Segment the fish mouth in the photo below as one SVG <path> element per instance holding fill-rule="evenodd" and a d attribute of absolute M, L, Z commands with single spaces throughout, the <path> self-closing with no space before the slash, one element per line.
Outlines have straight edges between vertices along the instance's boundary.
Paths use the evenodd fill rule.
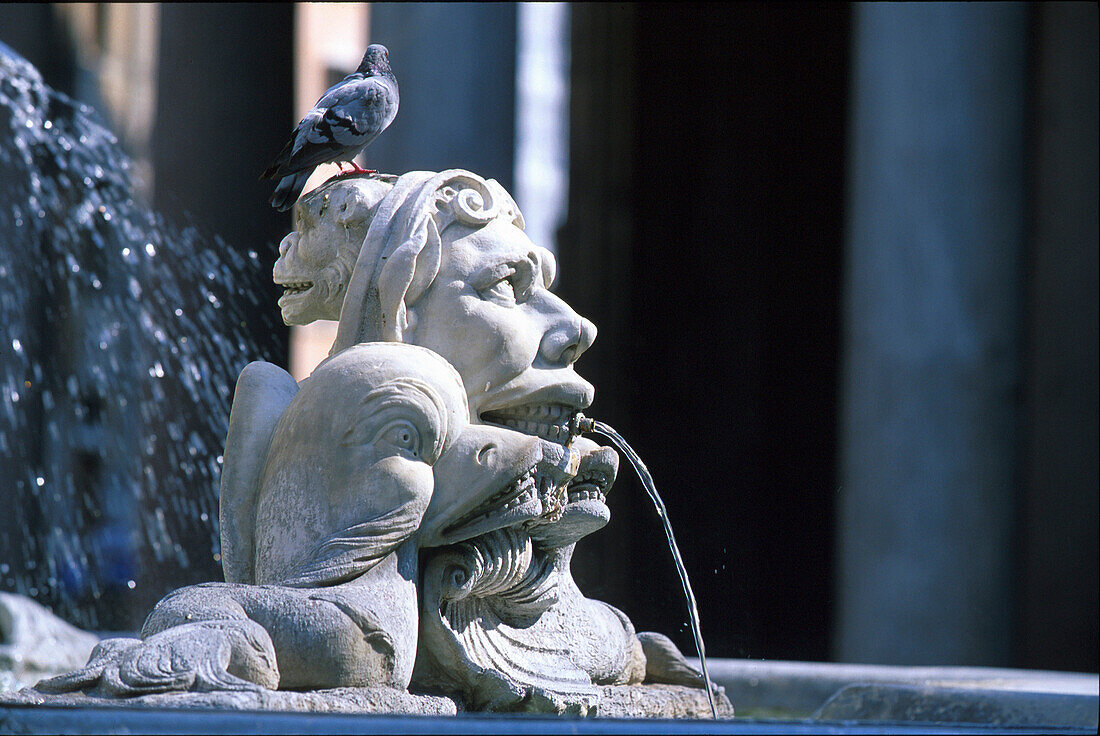
<path fill-rule="evenodd" d="M 442 529 L 443 543 L 448 544 L 472 538 L 497 529 L 519 525 L 542 517 L 554 505 L 551 501 L 557 487 L 559 496 L 565 487 L 556 485 L 552 477 L 540 469 L 540 464 L 535 464 L 515 478 L 506 486 Z"/>
<path fill-rule="evenodd" d="M 596 446 L 588 440 L 579 437 L 575 442 L 583 445 L 588 442 L 594 448 L 586 452 L 583 448 L 579 448 L 584 454 L 576 473 L 565 487 L 566 503 L 558 520 L 552 521 L 546 517 L 540 517 L 525 524 L 533 541 L 546 550 L 561 547 L 572 543 L 600 529 L 610 521 L 610 509 L 606 503 L 606 495 L 617 476 L 618 462 L 617 454 L 611 448 Z"/>
<path fill-rule="evenodd" d="M 581 471 L 567 487 L 568 501 L 569 505 L 586 501 L 597 501 L 602 504 L 606 504 L 606 497 L 605 492 L 613 479 L 607 473 L 599 469 L 594 469 L 585 471 Z"/>

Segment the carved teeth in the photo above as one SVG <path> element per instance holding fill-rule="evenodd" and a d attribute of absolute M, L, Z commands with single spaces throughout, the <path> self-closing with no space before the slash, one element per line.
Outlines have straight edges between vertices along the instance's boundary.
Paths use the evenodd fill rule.
<path fill-rule="evenodd" d="M 510 510 L 518 507 L 534 499 L 535 495 L 533 486 L 527 489 L 524 493 L 507 502 L 504 506 L 505 510 Z"/>
<path fill-rule="evenodd" d="M 293 282 L 280 284 L 284 290 L 284 294 L 291 294 L 303 292 L 311 288 L 315 284 L 308 282 Z"/>
<path fill-rule="evenodd" d="M 496 493 L 461 518 L 444 529 L 444 533 L 450 533 L 476 521 L 489 518 L 496 514 L 517 508 L 535 499 L 539 487 L 549 481 L 543 476 L 536 473 L 537 467 L 532 467 L 507 486 Z"/>
<path fill-rule="evenodd" d="M 563 441 L 569 438 L 569 422 L 575 409 L 559 404 L 529 404 L 484 412 L 481 416 L 482 420 L 552 441 Z"/>
<path fill-rule="evenodd" d="M 569 486 L 568 499 L 570 503 L 585 500 L 597 500 L 601 502 L 607 502 L 603 490 L 608 486 L 609 480 L 604 473 L 590 471 L 578 475 Z"/>

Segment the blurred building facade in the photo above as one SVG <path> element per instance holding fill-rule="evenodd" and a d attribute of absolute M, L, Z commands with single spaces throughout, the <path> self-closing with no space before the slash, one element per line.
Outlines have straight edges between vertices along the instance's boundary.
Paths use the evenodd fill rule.
<path fill-rule="evenodd" d="M 401 113 L 361 162 L 383 171 L 463 167 L 496 179 L 544 215 L 537 231 L 556 234 L 560 294 L 599 326 L 599 338 L 578 367 L 598 388 L 591 414 L 616 427 L 644 457 L 664 496 L 697 591 L 708 653 L 739 657 L 1097 670 L 1097 13 L 1095 4 L 893 5 L 791 4 L 553 6 L 543 17 L 515 4 L 384 4 L 369 5 L 69 5 L 0 7 L 0 38 L 37 65 L 51 85 L 99 107 L 136 160 L 150 201 L 272 261 L 291 220 L 267 207 L 268 185 L 255 179 L 323 87 L 355 67 L 368 40 L 388 45 L 402 91 Z M 583 591 L 627 611 L 640 630 L 662 630 L 691 651 L 674 569 L 642 489 L 624 468 L 609 499 L 614 521 L 578 547 L 575 573 Z M 299 341 L 327 349 L 324 327 Z M 214 580 L 216 565 L 188 571 Z M 299 357 L 299 375 L 316 359 Z"/>

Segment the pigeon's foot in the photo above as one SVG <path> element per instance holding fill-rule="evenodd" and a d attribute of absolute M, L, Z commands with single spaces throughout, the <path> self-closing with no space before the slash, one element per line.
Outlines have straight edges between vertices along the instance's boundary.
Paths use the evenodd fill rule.
<path fill-rule="evenodd" d="M 345 162 L 341 161 L 337 163 L 340 169 L 338 176 L 347 176 L 357 174 L 372 174 L 379 173 L 375 170 L 371 170 L 362 168 L 353 162 Z M 345 163 L 352 168 L 344 170 Z"/>
<path fill-rule="evenodd" d="M 329 180 L 330 181 L 346 177 L 360 175 L 369 175 L 378 174 L 377 170 L 364 169 L 356 166 L 345 171 L 342 166 L 340 172 L 332 176 Z"/>

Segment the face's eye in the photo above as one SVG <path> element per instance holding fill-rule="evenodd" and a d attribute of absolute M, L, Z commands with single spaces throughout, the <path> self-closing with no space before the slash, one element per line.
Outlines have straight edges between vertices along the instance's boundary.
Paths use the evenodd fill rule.
<path fill-rule="evenodd" d="M 503 278 L 486 288 L 479 290 L 480 297 L 487 301 L 491 301 L 506 306 L 513 306 L 517 303 L 516 296 L 516 291 L 513 282 L 514 275 L 506 278 Z"/>
<path fill-rule="evenodd" d="M 532 263 L 525 260 L 513 263 L 501 264 L 487 269 L 472 280 L 472 284 L 482 299 L 505 306 L 513 306 L 525 302 L 530 296 L 536 274 Z"/>
<path fill-rule="evenodd" d="M 419 430 L 409 421 L 395 421 L 385 426 L 378 435 L 374 443 L 385 443 L 392 447 L 410 454 L 415 457 L 420 457 L 421 441 Z"/>

